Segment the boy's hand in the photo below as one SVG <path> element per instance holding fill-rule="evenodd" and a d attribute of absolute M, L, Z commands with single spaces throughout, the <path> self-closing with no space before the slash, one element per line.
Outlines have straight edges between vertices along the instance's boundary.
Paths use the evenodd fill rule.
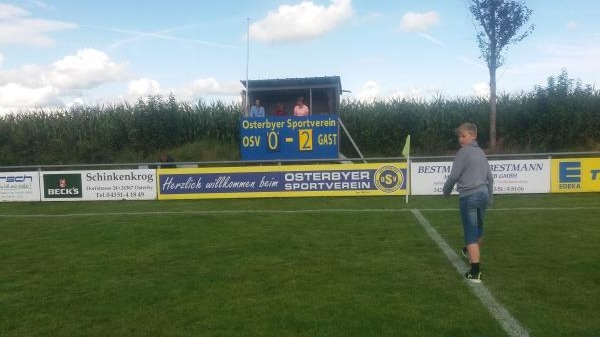
<path fill-rule="evenodd" d="M 449 197 L 451 195 L 452 189 L 453 188 L 447 188 L 445 185 L 443 188 L 443 196 L 445 197 Z"/>

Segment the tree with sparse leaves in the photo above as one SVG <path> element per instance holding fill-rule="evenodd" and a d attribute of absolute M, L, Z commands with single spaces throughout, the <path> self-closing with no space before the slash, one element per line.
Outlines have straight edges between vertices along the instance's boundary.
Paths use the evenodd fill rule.
<path fill-rule="evenodd" d="M 529 35 L 534 29 L 534 25 L 530 25 L 523 29 L 521 33 L 518 32 L 529 22 L 532 10 L 527 7 L 523 0 L 469 0 L 469 9 L 476 23 L 476 35 L 482 59 L 486 62 L 489 72 L 490 98 L 490 123 L 489 134 L 490 142 L 489 146 L 491 150 L 496 150 L 496 113 L 497 101 L 496 72 L 499 67 L 503 65 L 503 52 L 507 50 L 508 45 L 519 42 Z"/>

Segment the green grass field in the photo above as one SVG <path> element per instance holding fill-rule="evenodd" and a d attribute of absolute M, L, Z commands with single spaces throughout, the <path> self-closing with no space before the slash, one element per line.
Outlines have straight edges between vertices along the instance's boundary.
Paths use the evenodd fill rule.
<path fill-rule="evenodd" d="M 112 202 L 0 203 L 0 336 L 362 336 L 508 336 L 409 210 L 418 209 L 448 244 L 457 251 L 463 244 L 456 198 L 412 197 L 408 205 L 399 197 L 319 198 L 142 202 Z M 599 193 L 564 195 L 498 196 L 487 216 L 486 239 L 482 252 L 484 285 L 532 336 L 591 336 L 600 334 L 600 197 Z"/>

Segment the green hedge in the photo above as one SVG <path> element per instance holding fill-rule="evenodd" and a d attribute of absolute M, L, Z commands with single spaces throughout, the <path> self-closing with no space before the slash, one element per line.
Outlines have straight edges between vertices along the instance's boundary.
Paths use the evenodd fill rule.
<path fill-rule="evenodd" d="M 31 113 L 11 114 L 0 117 L 0 166 L 58 164 L 101 163 L 153 161 L 159 149 L 176 149 L 186 144 L 224 144 L 231 147 L 231 152 L 238 151 L 239 138 L 238 134 L 241 106 L 236 103 L 226 104 L 219 101 L 209 103 L 201 101 L 195 105 L 179 102 L 172 96 L 167 98 L 155 97 L 139 101 L 134 105 L 123 104 L 110 106 L 80 107 L 55 111 L 39 110 Z M 344 124 L 364 155 L 368 157 L 400 156 L 406 135 L 412 134 L 412 155 L 444 155 L 453 153 L 458 147 L 453 130 L 462 122 L 469 121 L 479 125 L 479 142 L 485 147 L 488 142 L 489 107 L 486 99 L 474 98 L 447 99 L 439 97 L 429 101 L 409 100 L 379 100 L 371 102 L 344 100 L 340 108 L 340 115 Z M 513 95 L 502 95 L 499 100 L 497 114 L 498 152 L 600 151 L 600 92 L 589 86 L 584 86 L 572 80 L 564 72 L 556 78 L 549 77 L 547 87 L 536 87 L 534 91 Z M 358 156 L 346 135 L 341 135 L 341 152 L 350 158 Z M 231 158 L 211 158 L 218 160 Z"/>
<path fill-rule="evenodd" d="M 228 143 L 236 143 L 240 106 L 235 104 L 227 105 L 221 102 L 206 103 L 201 101 L 195 106 L 178 102 L 172 96 L 167 99 L 156 97 L 138 101 L 134 106 L 123 104 L 111 106 L 80 107 L 51 112 L 42 110 L 31 113 L 10 114 L 0 118 L 0 165 L 74 164 L 83 163 L 97 163 L 154 161 L 156 153 L 162 148 L 171 149 L 186 144 L 204 140 L 211 140 Z M 127 156 L 119 155 L 124 152 Z"/>

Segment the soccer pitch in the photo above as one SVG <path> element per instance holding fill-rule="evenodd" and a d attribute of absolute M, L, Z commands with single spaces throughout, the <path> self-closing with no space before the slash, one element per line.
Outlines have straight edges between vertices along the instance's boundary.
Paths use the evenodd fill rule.
<path fill-rule="evenodd" d="M 407 205 L 402 197 L 244 199 L 235 200 L 9 203 L 0 203 L 0 336 L 481 336 L 593 336 L 600 332 L 600 222 L 600 194 L 497 196 L 486 218 L 486 235 L 482 250 L 483 288 L 492 297 L 484 297 L 458 272 L 467 270 L 466 262 L 455 255 L 463 244 L 456 197 L 412 197 Z M 497 308 L 505 311 L 513 321 L 504 321 Z"/>

